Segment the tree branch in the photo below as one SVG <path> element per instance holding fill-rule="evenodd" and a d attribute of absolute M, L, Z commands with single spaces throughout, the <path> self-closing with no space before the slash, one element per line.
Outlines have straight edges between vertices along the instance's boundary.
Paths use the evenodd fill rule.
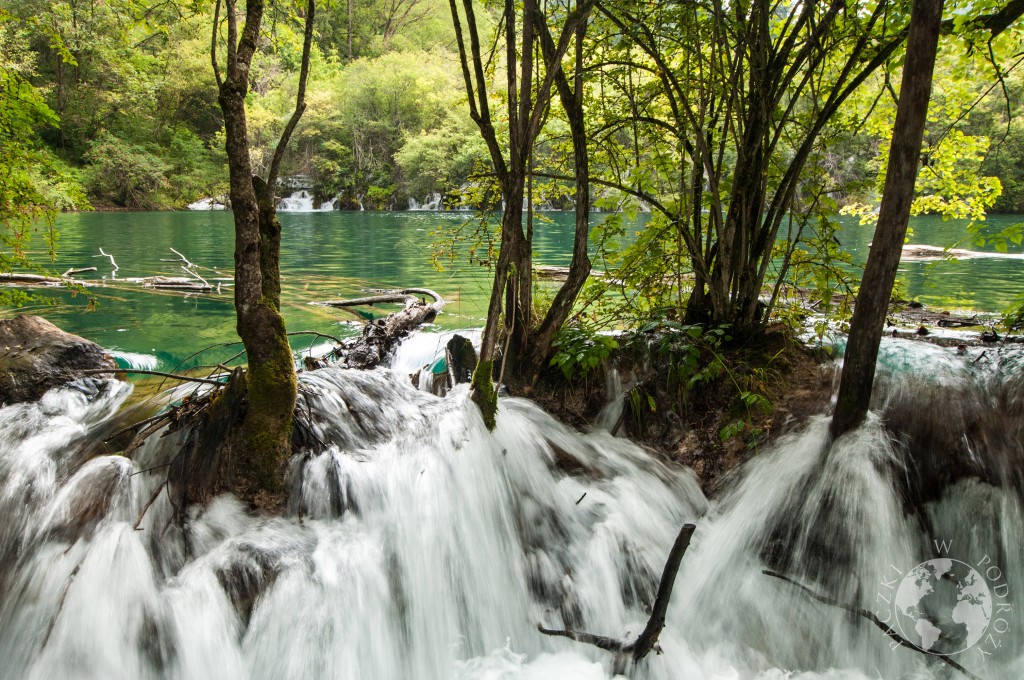
<path fill-rule="evenodd" d="M 538 625 L 539 630 L 546 635 L 565 637 L 616 653 L 616 662 L 617 666 L 623 661 L 623 657 L 629 656 L 634 664 L 638 663 L 653 650 L 658 650 L 658 638 L 663 628 L 675 580 L 683 557 L 689 546 L 696 526 L 688 523 L 682 526 L 675 540 L 664 569 L 650 617 L 644 629 L 633 642 L 628 643 L 603 636 L 582 632 L 563 630 L 550 630 Z"/>
<path fill-rule="evenodd" d="M 267 198 L 272 198 L 275 191 L 280 165 L 284 156 L 286 148 L 293 133 L 306 108 L 305 94 L 309 71 L 309 66 L 315 16 L 315 0 L 308 0 L 303 46 L 296 104 L 295 108 L 277 144 L 268 172 L 265 190 L 271 195 Z"/>
<path fill-rule="evenodd" d="M 821 603 L 841 609 L 865 619 L 880 629 L 889 637 L 901 646 L 909 648 L 924 654 L 929 658 L 936 659 L 961 673 L 972 680 L 981 680 L 947 655 L 926 652 L 905 638 L 871 612 L 853 605 L 840 602 L 829 597 L 818 593 L 808 587 L 785 575 L 765 568 L 762 573 L 789 583 L 802 591 L 808 596 Z"/>

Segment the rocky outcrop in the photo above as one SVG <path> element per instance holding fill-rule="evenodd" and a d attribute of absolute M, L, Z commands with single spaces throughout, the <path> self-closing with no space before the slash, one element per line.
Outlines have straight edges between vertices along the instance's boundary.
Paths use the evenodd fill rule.
<path fill-rule="evenodd" d="M 24 315 L 0 320 L 0 404 L 9 404 L 37 399 L 49 389 L 82 377 L 85 370 L 115 368 L 117 363 L 100 346 L 83 338 L 66 332 L 41 317 Z"/>

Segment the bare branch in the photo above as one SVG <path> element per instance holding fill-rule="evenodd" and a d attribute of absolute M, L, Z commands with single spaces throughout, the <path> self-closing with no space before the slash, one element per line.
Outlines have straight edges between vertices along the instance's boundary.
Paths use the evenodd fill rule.
<path fill-rule="evenodd" d="M 211 61 L 218 89 L 224 84 L 221 76 L 217 58 L 217 40 L 219 29 L 221 0 L 216 0 L 212 31 L 210 53 L 211 51 Z"/>
<path fill-rule="evenodd" d="M 125 373 L 158 376 L 177 380 L 185 382 L 192 382 L 223 386 L 222 382 L 215 380 L 157 371 L 136 369 L 116 368 L 111 369 L 87 369 L 80 372 L 87 375 L 94 375 L 118 373 Z"/>
<path fill-rule="evenodd" d="M 687 550 L 696 527 L 688 523 L 682 526 L 675 540 L 664 569 L 650 617 L 644 629 L 636 639 L 630 643 L 588 633 L 564 630 L 551 630 L 538 626 L 539 630 L 546 635 L 567 637 L 576 641 L 587 643 L 609 651 L 615 652 L 618 666 L 627 654 L 635 665 L 652 651 L 658 649 L 658 639 L 663 628 L 675 580 L 683 557 Z"/>
<path fill-rule="evenodd" d="M 856 615 L 867 620 L 880 629 L 889 637 L 901 646 L 909 648 L 924 654 L 929 658 L 938 660 L 961 673 L 972 680 L 981 680 L 947 655 L 926 652 L 905 638 L 871 612 L 851 604 L 843 603 L 818 593 L 806 586 L 787 576 L 768 569 L 761 571 L 766 575 L 782 580 L 798 588 L 811 598 L 820 602 L 843 610 Z"/>

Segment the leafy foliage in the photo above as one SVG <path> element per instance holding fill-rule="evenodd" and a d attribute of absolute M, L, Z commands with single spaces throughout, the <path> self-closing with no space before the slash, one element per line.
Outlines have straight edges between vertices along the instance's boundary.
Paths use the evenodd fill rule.
<path fill-rule="evenodd" d="M 611 355 L 612 351 L 618 348 L 618 342 L 613 336 L 599 333 L 590 333 L 578 327 L 568 326 L 562 328 L 554 342 L 555 353 L 550 362 L 551 366 L 559 368 L 567 381 L 585 377 Z"/>
<path fill-rule="evenodd" d="M 9 15 L 0 12 L 0 272 L 15 269 L 37 269 L 38 265 L 30 260 L 28 250 L 34 231 L 41 230 L 50 260 L 55 256 L 58 235 L 53 225 L 58 210 L 89 207 L 72 173 L 39 142 L 38 130 L 56 127 L 58 117 L 45 102 L 41 92 L 29 82 L 35 66 L 26 56 L 26 37 Z M 0 290 L 0 304 L 21 304 L 27 300 L 26 296 Z"/>

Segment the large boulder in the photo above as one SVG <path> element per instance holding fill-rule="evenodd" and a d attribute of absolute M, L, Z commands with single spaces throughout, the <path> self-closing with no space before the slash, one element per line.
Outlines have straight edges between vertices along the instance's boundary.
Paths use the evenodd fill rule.
<path fill-rule="evenodd" d="M 116 368 L 116 361 L 98 345 L 81 337 L 66 332 L 39 316 L 22 315 L 11 319 L 0 319 L 0 404 L 9 404 L 37 399 L 51 388 L 78 379 L 88 369 Z"/>

